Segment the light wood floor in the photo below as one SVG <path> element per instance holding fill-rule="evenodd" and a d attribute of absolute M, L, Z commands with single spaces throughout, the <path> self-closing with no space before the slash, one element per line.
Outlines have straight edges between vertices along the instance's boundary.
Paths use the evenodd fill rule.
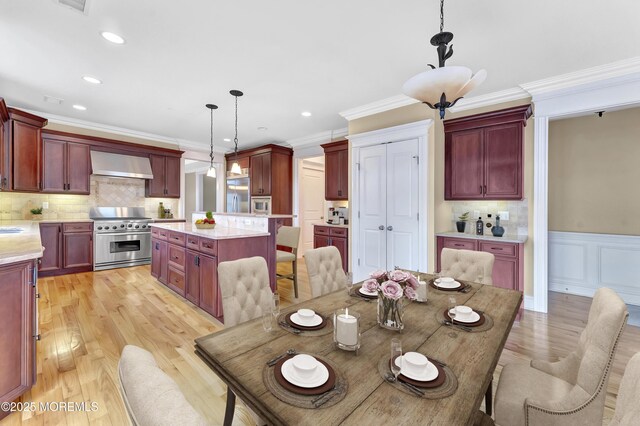
<path fill-rule="evenodd" d="M 42 341 L 38 344 L 37 385 L 22 397 L 22 401 L 49 402 L 72 402 L 90 401 L 98 403 L 99 409 L 94 412 L 34 412 L 14 413 L 0 422 L 0 426 L 26 424 L 50 425 L 101 424 L 123 425 L 128 422 L 127 416 L 119 396 L 116 366 L 124 344 L 135 344 L 152 352 L 161 368 L 175 380 L 191 404 L 213 424 L 221 424 L 225 407 L 226 387 L 193 352 L 193 339 L 221 329 L 222 325 L 205 312 L 172 293 L 150 276 L 148 266 L 39 279 L 41 297 L 39 304 Z M 590 303 L 588 298 L 550 293 L 550 314 L 539 314 L 527 311 L 522 321 L 514 326 L 494 377 L 496 387 L 502 365 L 508 362 L 538 358 L 553 360 L 568 353 L 575 347 L 580 331 L 584 328 Z M 611 417 L 620 380 L 628 359 L 640 349 L 640 328 L 627 326 L 620 344 L 608 388 L 606 419 Z M 300 300 L 309 300 L 310 292 L 305 265 L 301 260 L 299 267 Z M 279 286 L 283 306 L 288 306 L 294 301 L 291 281 L 281 279 Z M 280 266 L 281 271 L 286 272 L 287 266 Z"/>

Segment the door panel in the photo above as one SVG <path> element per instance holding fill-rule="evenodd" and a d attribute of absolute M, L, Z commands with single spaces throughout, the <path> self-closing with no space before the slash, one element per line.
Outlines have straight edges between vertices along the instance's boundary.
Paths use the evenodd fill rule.
<path fill-rule="evenodd" d="M 68 186 L 67 191 L 78 194 L 89 194 L 90 190 L 90 178 L 89 178 L 91 169 L 90 162 L 90 147 L 87 145 L 68 142 L 67 145 L 67 182 Z"/>
<path fill-rule="evenodd" d="M 89 267 L 93 265 L 93 259 L 92 255 L 93 249 L 93 233 L 69 233 L 67 234 L 63 234 L 63 268 Z"/>
<path fill-rule="evenodd" d="M 39 267 L 39 272 L 54 271 L 61 269 L 61 223 L 40 223 L 40 229 L 41 241 L 43 246 L 45 249 Z"/>
<path fill-rule="evenodd" d="M 200 302 L 200 269 L 198 263 L 198 254 L 190 250 L 186 250 L 185 267 L 186 272 L 185 277 L 185 297 L 197 306 Z"/>
<path fill-rule="evenodd" d="M 13 189 L 17 191 L 29 191 L 36 192 L 40 190 L 40 164 L 41 152 L 40 129 L 36 127 L 16 121 L 13 121 Z"/>
<path fill-rule="evenodd" d="M 482 141 L 483 133 L 483 129 L 477 129 L 464 132 L 458 132 L 448 135 L 446 142 L 446 159 L 446 174 L 450 175 L 444 178 L 448 182 L 450 187 L 445 187 L 445 199 L 473 199 L 482 198 L 483 194 Z"/>
<path fill-rule="evenodd" d="M 65 170 L 65 149 L 66 143 L 61 141 L 44 139 L 43 142 L 43 192 L 64 192 L 65 190 L 66 179 Z"/>
<path fill-rule="evenodd" d="M 146 197 L 163 197 L 165 188 L 165 156 L 150 154 L 149 156 L 153 177 L 153 179 L 146 180 Z"/>
<path fill-rule="evenodd" d="M 496 256 L 494 261 L 493 272 L 493 286 L 509 289 L 517 289 L 518 276 L 517 269 L 517 259 L 515 258 L 509 259 Z"/>
<path fill-rule="evenodd" d="M 328 200 L 336 200 L 341 198 L 338 193 L 340 189 L 340 179 L 341 175 L 340 170 L 340 151 L 334 151 L 325 153 L 325 165 L 327 173 L 325 178 L 326 180 L 326 187 L 325 198 Z"/>
<path fill-rule="evenodd" d="M 343 270 L 348 273 L 348 252 L 347 239 L 340 237 L 331 237 L 330 241 L 332 246 L 336 247 L 340 253 L 342 264 Z"/>
<path fill-rule="evenodd" d="M 176 157 L 171 157 L 167 156 L 165 159 L 165 186 L 166 190 L 165 197 L 180 197 L 180 158 Z"/>
<path fill-rule="evenodd" d="M 521 191 L 522 185 L 520 181 L 522 177 L 522 151 L 521 134 L 522 128 L 520 124 L 515 123 L 507 125 L 491 127 L 485 130 L 485 143 L 484 147 L 485 163 L 485 181 L 486 187 L 485 198 L 502 199 L 522 199 Z"/>
<path fill-rule="evenodd" d="M 302 254 L 309 250 L 314 248 L 314 225 L 323 223 L 324 211 L 324 202 L 320 194 L 324 193 L 325 183 L 325 175 L 324 171 L 316 169 L 308 168 L 303 165 L 302 167 L 299 205 L 300 203 L 300 210 L 299 214 L 301 229 L 301 238 L 298 253 Z"/>
<path fill-rule="evenodd" d="M 220 298 L 217 280 L 217 259 L 218 258 L 200 255 L 200 306 L 201 308 L 215 317 L 221 316 L 222 312 L 218 308 L 218 302 Z"/>

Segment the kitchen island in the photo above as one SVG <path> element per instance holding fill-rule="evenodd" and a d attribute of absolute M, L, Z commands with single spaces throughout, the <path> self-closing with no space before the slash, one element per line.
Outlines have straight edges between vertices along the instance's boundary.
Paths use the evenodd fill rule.
<path fill-rule="evenodd" d="M 264 257 L 268 263 L 275 261 L 275 247 L 270 244 L 270 233 L 266 231 L 217 226 L 213 229 L 198 229 L 191 223 L 155 223 L 151 225 L 152 247 L 151 275 L 170 289 L 223 322 L 222 300 L 218 283 L 217 265 L 221 262 L 256 256 Z M 275 277 L 270 274 L 270 287 L 275 288 Z"/>

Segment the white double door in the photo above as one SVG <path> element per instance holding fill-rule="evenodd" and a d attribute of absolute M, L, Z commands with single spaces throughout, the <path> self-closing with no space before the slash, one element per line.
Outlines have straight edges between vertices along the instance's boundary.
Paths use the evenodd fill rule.
<path fill-rule="evenodd" d="M 418 139 L 409 140 L 360 148 L 358 177 L 359 189 L 359 241 L 357 257 L 355 264 L 357 278 L 362 279 L 376 269 L 390 270 L 396 267 L 404 269 L 419 270 L 419 205 L 420 186 L 419 177 L 419 154 Z"/>

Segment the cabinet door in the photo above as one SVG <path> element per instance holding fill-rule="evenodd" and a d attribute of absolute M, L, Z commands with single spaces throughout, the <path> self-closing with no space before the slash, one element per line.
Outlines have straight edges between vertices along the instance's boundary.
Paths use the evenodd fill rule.
<path fill-rule="evenodd" d="M 198 253 L 187 249 L 185 259 L 185 298 L 198 306 L 200 302 L 200 273 Z"/>
<path fill-rule="evenodd" d="M 90 194 L 90 173 L 91 169 L 90 162 L 90 149 L 89 145 L 68 142 L 67 145 L 66 166 L 67 174 L 67 192 L 78 194 Z"/>
<path fill-rule="evenodd" d="M 36 192 L 40 190 L 41 183 L 40 178 L 41 143 L 40 138 L 40 128 L 17 121 L 13 121 L 13 189 L 16 191 L 27 191 Z"/>
<path fill-rule="evenodd" d="M 162 241 L 158 240 L 159 239 L 152 238 L 151 273 L 152 276 L 159 280 L 160 274 L 161 276 L 162 256 L 161 245 Z"/>
<path fill-rule="evenodd" d="M 319 248 L 329 246 L 329 237 L 324 236 L 320 235 L 314 235 L 314 248 Z"/>
<path fill-rule="evenodd" d="M 61 269 L 61 229 L 62 225 L 59 223 L 40 223 L 40 229 L 41 243 L 45 250 L 44 250 L 39 267 L 39 272 L 55 271 Z"/>
<path fill-rule="evenodd" d="M 263 179 L 264 159 L 266 154 L 258 154 L 250 157 L 250 177 L 251 195 L 256 196 L 263 195 Z"/>
<path fill-rule="evenodd" d="M 33 295 L 33 289 L 30 262 L 21 262 L 0 267 L 0 317 L 4 321 L 0 329 L 0 368 L 0 401 L 12 401 L 21 395 L 30 388 L 33 382 L 33 373 L 35 334 L 33 319 L 35 303 Z M 0 412 L 0 418 L 4 417 L 6 412 Z"/>
<path fill-rule="evenodd" d="M 83 233 L 67 233 L 63 234 L 63 268 L 91 267 L 93 264 L 93 259 L 92 255 L 93 251 L 93 234 L 89 232 L 85 232 Z"/>
<path fill-rule="evenodd" d="M 340 253 L 341 258 L 344 272 L 348 272 L 348 249 L 347 238 L 337 237 L 331 237 L 330 241 L 332 246 L 336 247 Z"/>
<path fill-rule="evenodd" d="M 146 197 L 165 197 L 165 157 L 161 155 L 156 155 L 152 154 L 149 156 L 153 177 L 153 179 L 148 179 L 146 186 Z"/>
<path fill-rule="evenodd" d="M 483 148 L 482 143 L 483 133 L 483 129 L 475 129 L 467 131 L 453 132 L 445 136 L 445 200 L 466 199 L 476 199 L 483 198 Z"/>
<path fill-rule="evenodd" d="M 65 166 L 66 162 L 65 153 L 65 142 L 56 140 L 44 139 L 43 142 L 43 192 L 55 192 L 62 193 L 66 191 L 65 183 L 66 185 Z"/>
<path fill-rule="evenodd" d="M 495 256 L 493 271 L 493 286 L 509 289 L 513 289 L 518 290 L 518 260 L 514 258 Z"/>
<path fill-rule="evenodd" d="M 522 199 L 523 195 L 522 168 L 523 159 L 522 148 L 522 126 L 518 123 L 487 127 L 484 136 L 484 151 L 485 167 L 484 172 L 485 188 L 484 195 L 485 199 Z"/>
<path fill-rule="evenodd" d="M 201 308 L 215 317 L 222 317 L 221 301 L 221 297 L 217 280 L 217 258 L 201 255 L 199 256 L 200 270 L 200 301 L 199 305 Z"/>
<path fill-rule="evenodd" d="M 264 154 L 259 154 L 263 157 L 262 160 L 262 172 L 261 195 L 267 196 L 272 194 L 271 182 L 272 173 L 271 166 L 271 153 L 266 153 Z"/>
<path fill-rule="evenodd" d="M 165 157 L 165 197 L 176 198 L 180 198 L 180 158 L 176 157 Z"/>
<path fill-rule="evenodd" d="M 8 173 L 8 155 L 9 151 L 8 142 L 6 139 L 6 130 L 9 125 L 8 121 L 6 122 L 2 121 L 2 117 L 0 117 L 0 191 L 8 189 L 7 185 L 8 179 L 7 175 Z"/>
<path fill-rule="evenodd" d="M 168 287 L 179 295 L 183 297 L 185 296 L 185 276 L 183 272 L 177 270 L 172 267 L 168 267 L 168 276 L 166 285 Z"/>
<path fill-rule="evenodd" d="M 340 198 L 339 194 L 340 186 L 340 155 L 341 151 L 333 151 L 325 154 L 325 200 L 339 200 Z"/>
<path fill-rule="evenodd" d="M 338 196 L 340 200 L 348 200 L 348 171 L 349 167 L 348 160 L 348 150 L 344 150 L 337 152 L 339 153 L 338 160 L 338 173 L 339 177 Z"/>

